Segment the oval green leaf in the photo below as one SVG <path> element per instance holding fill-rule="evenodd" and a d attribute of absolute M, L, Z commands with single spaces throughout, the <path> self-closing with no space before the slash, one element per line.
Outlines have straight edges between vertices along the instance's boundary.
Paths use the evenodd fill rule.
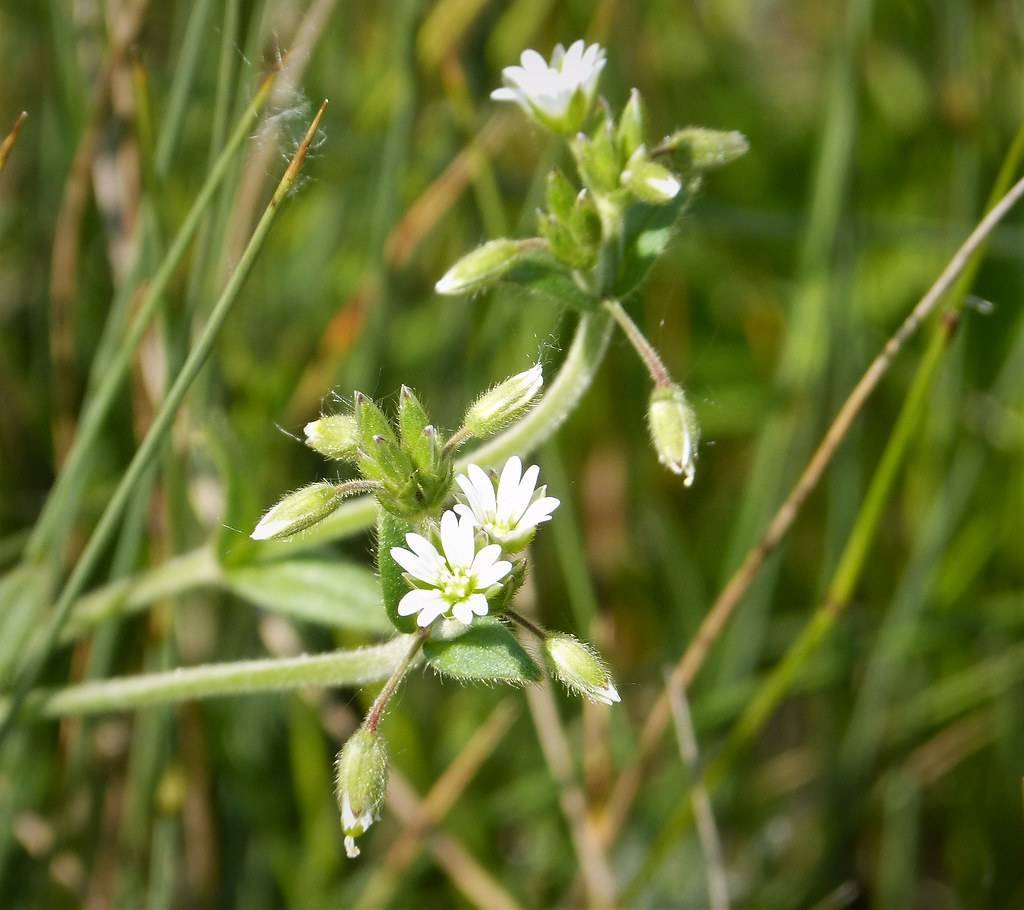
<path fill-rule="evenodd" d="M 335 560 L 309 559 L 293 559 L 224 569 L 223 580 L 225 587 L 242 598 L 266 609 L 298 619 L 332 627 L 383 634 L 392 628 L 382 604 L 380 588 L 373 573 L 365 567 Z"/>
<path fill-rule="evenodd" d="M 428 641 L 424 647 L 424 655 L 428 663 L 440 673 L 463 681 L 501 683 L 522 686 L 541 679 L 541 671 L 511 633 L 499 622 L 492 620 L 478 621 L 463 634 L 452 640 Z"/>

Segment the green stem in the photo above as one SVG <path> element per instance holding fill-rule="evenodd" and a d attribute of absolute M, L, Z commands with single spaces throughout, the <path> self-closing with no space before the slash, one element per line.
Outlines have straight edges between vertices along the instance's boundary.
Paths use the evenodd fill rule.
<path fill-rule="evenodd" d="M 556 431 L 572 411 L 591 384 L 606 351 L 612 324 L 611 319 L 602 312 L 582 317 L 560 372 L 537 406 L 525 417 L 504 433 L 457 460 L 459 468 L 471 463 L 494 467 L 513 453 L 525 454 L 539 446 Z M 76 603 L 64 638 L 76 637 L 100 622 L 144 607 L 153 599 L 149 593 L 155 589 L 165 598 L 216 581 L 217 571 L 208 547 L 204 546 L 177 557 L 167 564 L 99 588 Z M 370 528 L 376 520 L 377 502 L 367 495 L 346 502 L 327 519 L 293 540 L 268 542 L 259 548 L 260 559 L 266 560 L 319 547 L 326 543 L 353 536 Z"/>
<path fill-rule="evenodd" d="M 25 695 L 38 678 L 49 655 L 57 643 L 72 606 L 99 562 L 138 483 L 157 455 L 172 425 L 187 391 L 209 356 L 215 341 L 262 247 L 281 205 L 292 189 L 326 106 L 325 100 L 310 126 L 303 141 L 284 174 L 222 294 L 214 307 L 198 341 L 186 360 L 121 480 L 58 598 L 40 650 L 31 656 L 16 685 L 10 711 L 0 727 L 0 745 L 12 727 Z"/>
<path fill-rule="evenodd" d="M 268 99 L 274 78 L 273 73 L 264 81 L 241 118 L 235 130 L 199 192 L 171 245 L 148 286 L 123 343 L 118 345 L 95 393 L 86 407 L 72 446 L 33 530 L 26 549 L 27 558 L 38 560 L 44 558 L 52 544 L 51 535 L 66 504 L 72 498 L 90 454 L 94 449 L 131 365 L 135 352 L 157 311 L 167 286 L 195 234 L 203 215 L 228 171 L 233 157 L 250 134 L 254 123 Z"/>
<path fill-rule="evenodd" d="M 410 636 L 399 636 L 383 644 L 310 656 L 259 659 L 175 669 L 171 671 L 82 683 L 50 692 L 34 692 L 29 699 L 28 710 L 31 716 L 48 718 L 128 710 L 195 699 L 295 689 L 310 686 L 360 686 L 385 679 L 408 660 Z M 1 701 L 0 716 L 10 710 L 10 701 Z"/>
<path fill-rule="evenodd" d="M 421 629 L 415 636 L 414 640 L 401 661 L 393 670 L 384 687 L 376 698 L 366 719 L 366 727 L 371 733 L 376 732 L 385 709 L 401 683 L 404 677 L 415 661 L 429 633 L 429 629 Z"/>
<path fill-rule="evenodd" d="M 547 633 L 541 627 L 534 623 L 526 617 L 512 609 L 507 609 L 506 613 L 511 619 L 522 626 L 543 642 L 547 637 Z"/>
<path fill-rule="evenodd" d="M 604 306 L 612 315 L 628 339 L 647 368 L 654 384 L 658 388 L 666 388 L 674 384 L 672 379 L 659 354 L 622 306 L 618 300 L 609 300 L 604 302 Z"/>

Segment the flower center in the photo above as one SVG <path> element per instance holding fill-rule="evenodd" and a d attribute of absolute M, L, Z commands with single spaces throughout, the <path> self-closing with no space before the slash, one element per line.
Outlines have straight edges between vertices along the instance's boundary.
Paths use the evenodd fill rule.
<path fill-rule="evenodd" d="M 462 602 L 475 590 L 475 578 L 466 568 L 449 569 L 441 590 L 445 599 L 452 603 Z"/>

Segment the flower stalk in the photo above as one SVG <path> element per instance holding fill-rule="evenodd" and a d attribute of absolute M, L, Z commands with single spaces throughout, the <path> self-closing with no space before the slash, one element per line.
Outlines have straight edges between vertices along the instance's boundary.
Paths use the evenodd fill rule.
<path fill-rule="evenodd" d="M 398 665 L 394 669 L 383 688 L 373 703 L 365 721 L 365 728 L 371 732 L 376 732 L 388 704 L 417 657 L 429 633 L 429 629 L 422 629 L 417 632 L 411 645 Z"/>

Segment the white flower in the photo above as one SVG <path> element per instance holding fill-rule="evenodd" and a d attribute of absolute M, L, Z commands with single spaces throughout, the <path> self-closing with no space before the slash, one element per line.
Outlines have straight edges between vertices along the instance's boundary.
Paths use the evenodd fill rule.
<path fill-rule="evenodd" d="M 450 509 L 442 515 L 440 524 L 440 539 L 443 555 L 423 536 L 413 533 L 405 535 L 411 551 L 397 546 L 390 550 L 391 557 L 413 578 L 427 586 L 409 591 L 399 602 L 398 613 L 403 616 L 418 614 L 417 622 L 420 627 L 426 627 L 439 617 L 450 614 L 464 625 L 469 625 L 474 617 L 488 614 L 487 590 L 498 584 L 511 571 L 512 563 L 500 559 L 501 547 L 493 543 L 477 550 L 472 517 L 459 517 Z"/>
<path fill-rule="evenodd" d="M 520 458 L 513 456 L 507 460 L 501 473 L 496 492 L 491 478 L 477 465 L 468 465 L 467 475 L 459 475 L 455 478 L 467 501 L 467 505 L 459 504 L 453 508 L 464 518 L 470 519 L 507 550 L 514 551 L 523 547 L 532 537 L 537 525 L 550 519 L 552 513 L 559 504 L 559 500 L 546 495 L 546 487 L 535 488 L 540 469 L 535 465 L 523 472 Z"/>
<path fill-rule="evenodd" d="M 353 812 L 349 796 L 347 792 L 343 794 L 340 807 L 343 832 L 353 831 L 361 833 L 367 830 L 373 823 L 375 818 L 372 812 L 368 809 L 357 815 Z M 355 834 L 346 834 L 344 838 L 344 847 L 349 858 L 357 858 L 360 854 L 360 850 L 355 844 Z"/>
<path fill-rule="evenodd" d="M 606 62 L 605 50 L 598 44 L 586 46 L 583 40 L 576 40 L 566 51 L 560 43 L 554 48 L 549 65 L 538 52 L 531 49 L 522 52 L 521 65 L 506 67 L 502 72 L 504 87 L 494 90 L 491 95 L 494 100 L 514 102 L 541 124 L 557 132 L 572 134 L 579 130 L 591 109 L 599 76 Z"/>

